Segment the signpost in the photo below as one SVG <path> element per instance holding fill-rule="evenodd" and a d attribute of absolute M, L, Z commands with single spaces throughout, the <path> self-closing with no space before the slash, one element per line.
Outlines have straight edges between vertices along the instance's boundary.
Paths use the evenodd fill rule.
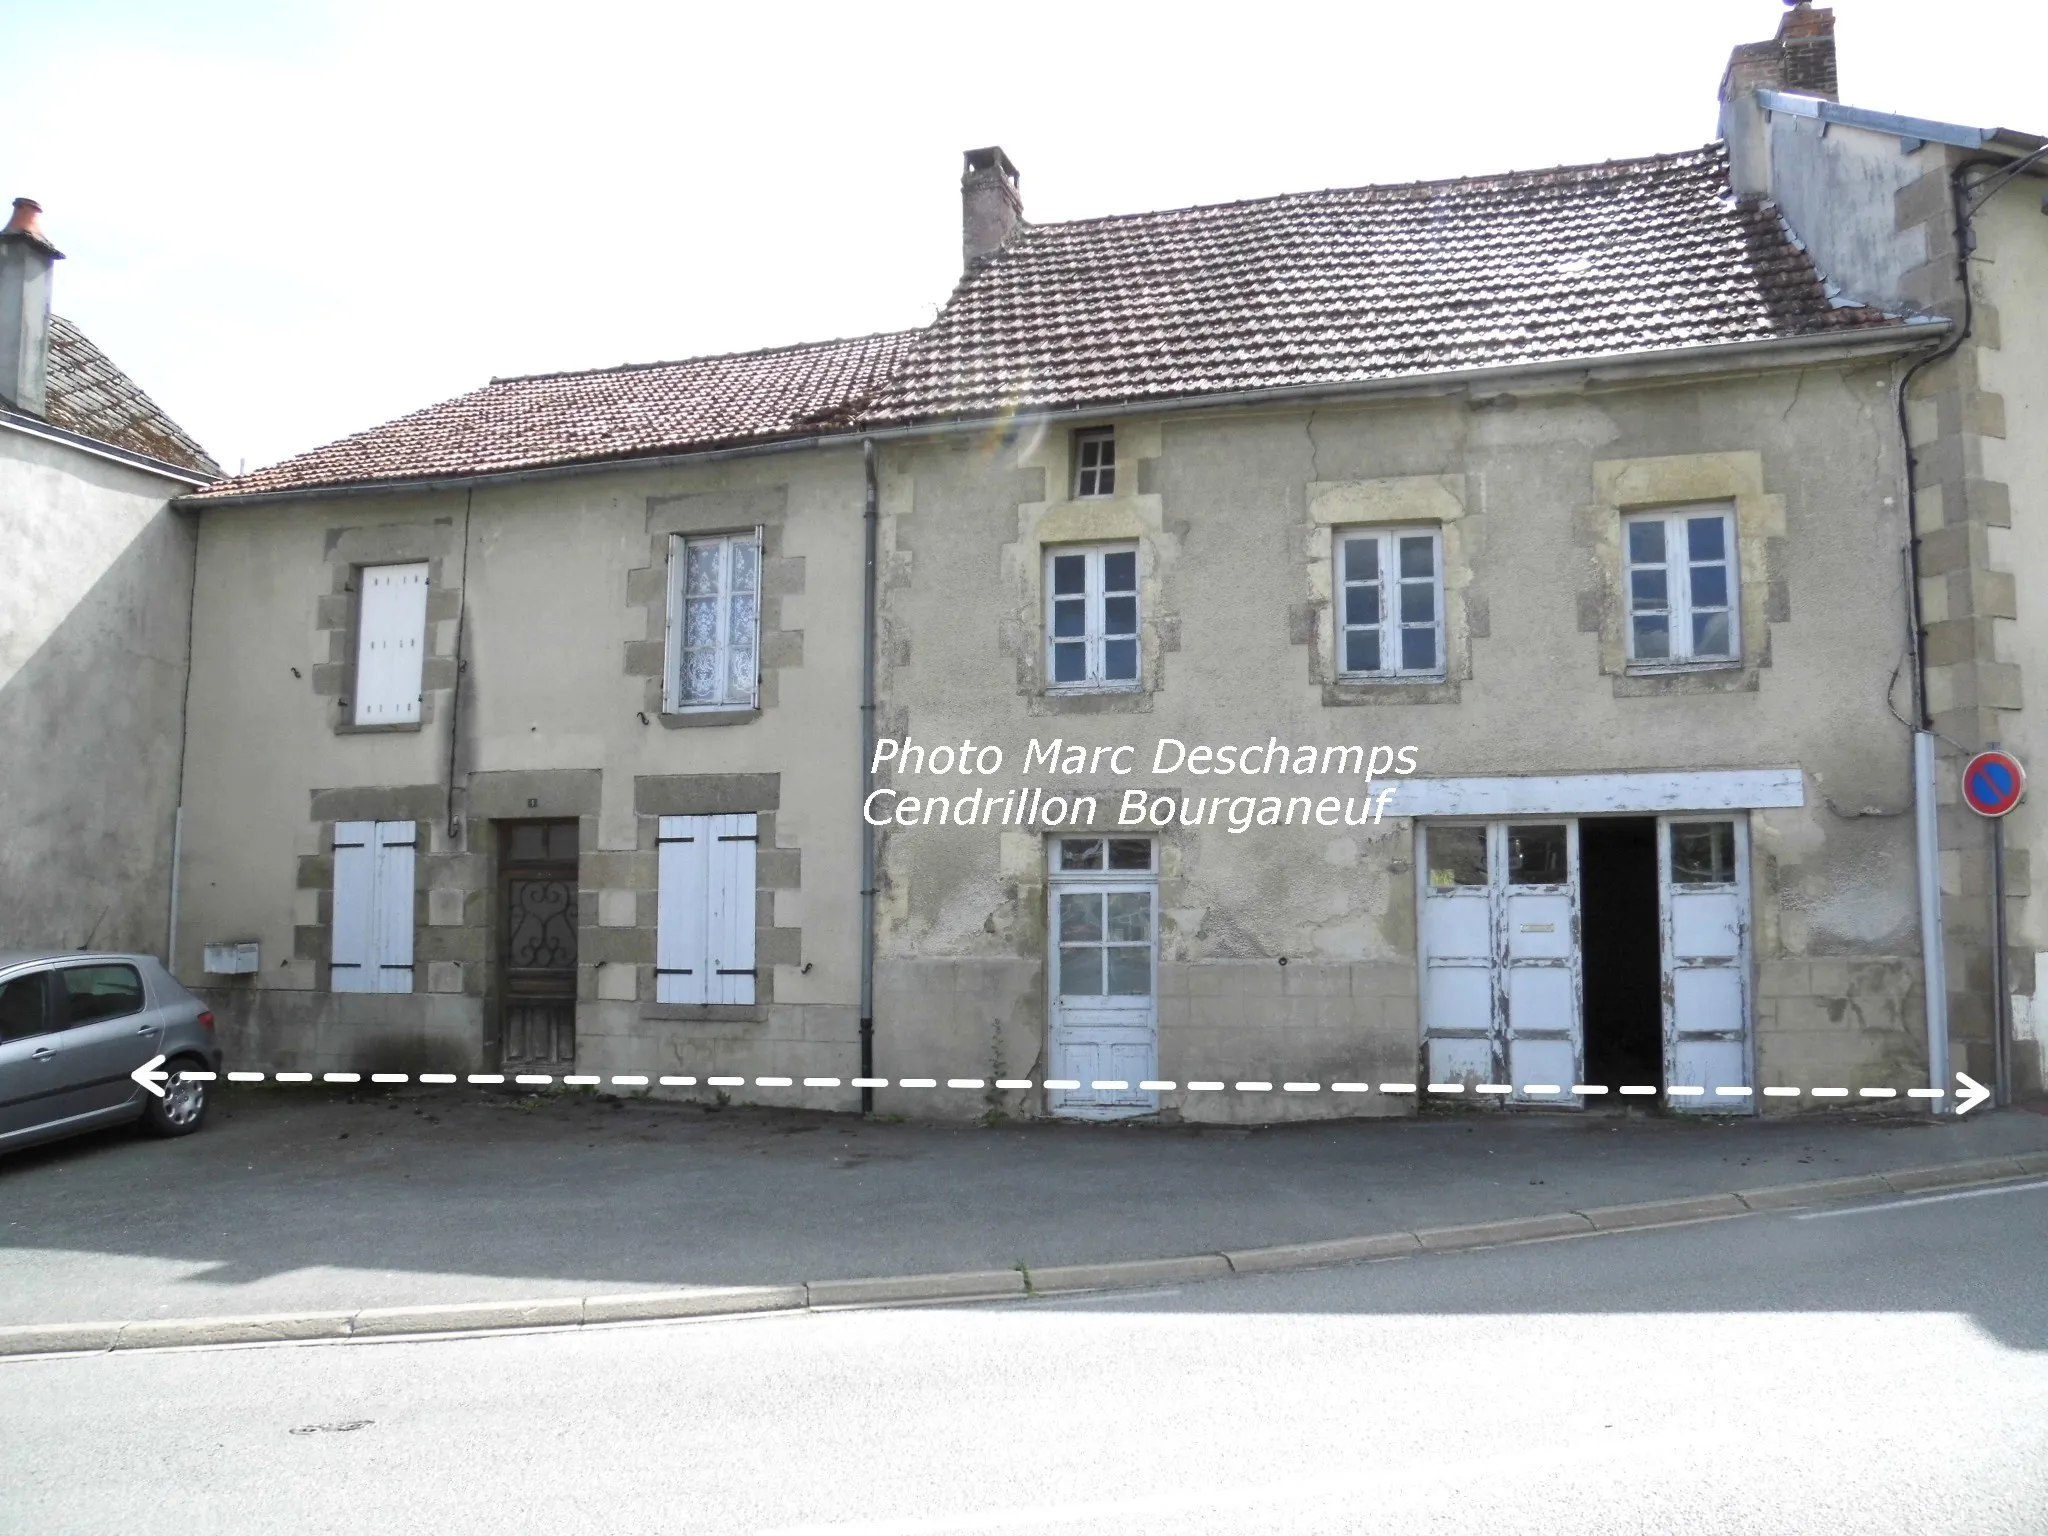
<path fill-rule="evenodd" d="M 2019 761 L 2009 753 L 1995 748 L 1979 752 L 1965 764 L 1960 782 L 1963 799 L 1974 812 L 1990 820 L 1993 906 L 1992 961 L 1994 992 L 1994 1080 L 1997 1105 L 2004 1107 L 2011 1102 L 2009 1008 L 2005 947 L 2006 943 L 2003 818 L 2018 805 L 2025 792 L 2025 772 Z"/>

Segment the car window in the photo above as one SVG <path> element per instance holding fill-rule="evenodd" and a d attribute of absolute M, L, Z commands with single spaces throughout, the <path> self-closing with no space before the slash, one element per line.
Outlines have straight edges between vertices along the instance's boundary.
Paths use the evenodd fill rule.
<path fill-rule="evenodd" d="M 71 967 L 60 972 L 67 1027 L 138 1012 L 144 1007 L 143 986 L 138 972 L 133 966 L 116 964 Z"/>
<path fill-rule="evenodd" d="M 12 1040 L 46 1033 L 52 1028 L 46 1003 L 47 972 L 38 971 L 14 977 L 0 984 L 0 1040 Z"/>

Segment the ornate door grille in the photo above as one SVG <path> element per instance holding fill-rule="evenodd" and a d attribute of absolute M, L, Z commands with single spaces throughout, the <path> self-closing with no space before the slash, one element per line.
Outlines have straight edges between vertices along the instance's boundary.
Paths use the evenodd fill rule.
<path fill-rule="evenodd" d="M 504 1068 L 568 1068 L 574 1065 L 577 962 L 577 822 L 511 824 L 501 829 L 500 1041 Z"/>

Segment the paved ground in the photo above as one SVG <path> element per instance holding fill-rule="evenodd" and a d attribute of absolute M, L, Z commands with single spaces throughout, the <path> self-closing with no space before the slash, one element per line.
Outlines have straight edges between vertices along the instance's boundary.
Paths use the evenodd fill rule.
<path fill-rule="evenodd" d="M 0 1436 L 0 1530 L 45 1534 L 160 1529 L 249 1532 L 689 1532 L 920 1536 L 957 1532 L 1133 1533 L 1568 1532 L 2038 1536 L 2048 1512 L 2048 1181 L 2032 1185 L 1226 1282 L 1183 1289 L 964 1308 L 821 1314 L 427 1342 L 293 1346 L 0 1362 L 8 1430 Z"/>
<path fill-rule="evenodd" d="M 524 1099 L 473 1089 L 348 1094 L 302 1087 L 226 1089 L 202 1135 L 167 1144 L 113 1132 L 0 1159 L 0 1323 L 82 1321 L 473 1301 L 706 1284 L 765 1283 L 1172 1255 L 1564 1210 L 1978 1157 L 2048 1146 L 2048 1115 L 1979 1112 L 1956 1124 L 1838 1119 L 1782 1124 L 1507 1116 L 1218 1131 L 1061 1125 L 960 1129 L 864 1123 L 848 1117 L 604 1101 L 588 1093 Z"/>

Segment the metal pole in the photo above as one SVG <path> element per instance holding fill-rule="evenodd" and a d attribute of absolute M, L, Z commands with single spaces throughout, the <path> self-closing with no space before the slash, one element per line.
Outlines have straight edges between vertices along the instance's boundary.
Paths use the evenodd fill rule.
<path fill-rule="evenodd" d="M 2002 1109 L 2012 1103 L 2010 1001 L 2006 945 L 2006 890 L 2003 828 L 2005 817 L 1991 817 L 1992 950 L 1994 1065 L 1994 1104 Z"/>
<path fill-rule="evenodd" d="M 1945 1096 L 1927 1101 L 1935 1114 L 1947 1112 L 1950 1081 L 1945 943 L 1940 882 L 1938 807 L 1936 802 L 1935 735 L 1925 730 L 1915 733 L 1913 747 L 1915 823 L 1928 1064 L 1928 1086 Z"/>
<path fill-rule="evenodd" d="M 870 1080 L 874 1074 L 874 992 L 876 897 L 877 880 L 875 830 L 867 819 L 866 806 L 873 784 L 877 700 L 876 696 L 878 601 L 878 484 L 874 442 L 869 440 L 862 443 L 864 478 L 864 565 L 861 722 L 861 820 L 859 1057 L 860 1077 Z M 873 1087 L 863 1086 L 860 1091 L 863 1116 L 874 1112 Z"/>

